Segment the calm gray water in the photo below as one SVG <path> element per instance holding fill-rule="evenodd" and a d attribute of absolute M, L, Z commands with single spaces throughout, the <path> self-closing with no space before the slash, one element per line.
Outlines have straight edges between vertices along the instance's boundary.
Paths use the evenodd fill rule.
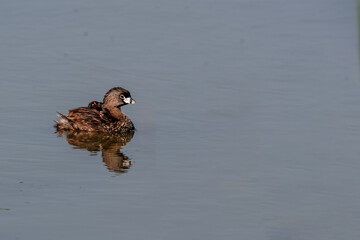
<path fill-rule="evenodd" d="M 187 239 L 202 240 L 233 239 L 272 240 L 325 239 L 360 239 L 360 84 L 358 72 L 357 28 L 356 5 L 355 1 L 333 0 L 300 1 L 206 0 L 187 1 L 143 0 L 130 1 L 106 0 L 24 1 L 1 1 L 0 16 L 0 232 L 0 240 L 59 240 L 138 239 L 165 240 Z M 138 132 L 126 139 L 110 139 L 105 136 L 58 136 L 52 127 L 57 111 L 64 113 L 69 109 L 85 105 L 92 100 L 101 100 L 105 92 L 113 86 L 121 86 L 130 90 L 137 104 L 126 106 L 122 109 L 134 122 Z"/>

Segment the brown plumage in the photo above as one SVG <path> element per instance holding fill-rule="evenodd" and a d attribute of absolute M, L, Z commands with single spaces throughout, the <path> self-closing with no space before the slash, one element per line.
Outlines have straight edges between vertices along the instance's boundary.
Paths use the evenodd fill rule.
<path fill-rule="evenodd" d="M 61 130 L 87 131 L 92 132 L 126 132 L 134 130 L 134 126 L 129 117 L 124 114 L 121 110 L 120 107 L 127 104 L 134 104 L 135 100 L 132 99 L 129 91 L 120 87 L 116 87 L 109 90 L 105 95 L 102 103 L 94 101 L 89 103 L 88 107 L 81 107 L 69 110 L 67 117 L 59 112 L 60 121 L 56 121 L 56 127 L 58 131 Z"/>

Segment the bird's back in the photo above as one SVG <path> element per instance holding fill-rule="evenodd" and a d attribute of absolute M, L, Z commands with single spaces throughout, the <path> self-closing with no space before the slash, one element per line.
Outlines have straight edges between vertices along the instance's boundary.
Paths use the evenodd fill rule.
<path fill-rule="evenodd" d="M 56 122 L 56 126 L 57 130 L 73 130 L 77 131 L 100 132 L 125 132 L 130 131 L 135 129 L 133 124 L 129 118 L 123 113 L 121 119 L 115 119 L 107 112 L 98 111 L 98 110 L 87 107 L 80 107 L 73 109 L 69 110 L 68 114 L 69 115 L 65 116 L 59 112 L 60 120 Z"/>
<path fill-rule="evenodd" d="M 102 118 L 99 111 L 85 107 L 78 107 L 80 108 L 70 109 L 67 116 L 60 115 L 60 121 L 57 121 L 57 126 L 56 124 L 57 129 L 66 130 L 70 130 L 93 131 L 97 131 L 106 132 L 105 122 Z"/>

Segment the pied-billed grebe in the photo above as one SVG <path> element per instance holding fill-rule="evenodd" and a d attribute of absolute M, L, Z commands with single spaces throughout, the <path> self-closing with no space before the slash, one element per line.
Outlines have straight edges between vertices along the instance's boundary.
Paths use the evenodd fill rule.
<path fill-rule="evenodd" d="M 131 131 L 135 129 L 133 124 L 129 117 L 124 114 L 119 107 L 129 104 L 135 104 L 135 100 L 131 98 L 130 91 L 120 87 L 116 87 L 109 90 L 105 95 L 102 103 L 94 101 L 89 103 L 88 107 L 81 107 L 69 110 L 67 117 L 59 112 L 60 121 L 56 121 L 55 127 L 59 130 L 89 131 L 94 132 L 119 132 L 119 133 Z"/>

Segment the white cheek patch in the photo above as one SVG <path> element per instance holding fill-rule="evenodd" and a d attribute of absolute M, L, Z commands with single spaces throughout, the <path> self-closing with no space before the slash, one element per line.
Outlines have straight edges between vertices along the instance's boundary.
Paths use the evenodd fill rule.
<path fill-rule="evenodd" d="M 127 104 L 130 104 L 131 102 L 131 98 L 129 97 L 127 99 L 126 97 L 123 101 Z"/>

